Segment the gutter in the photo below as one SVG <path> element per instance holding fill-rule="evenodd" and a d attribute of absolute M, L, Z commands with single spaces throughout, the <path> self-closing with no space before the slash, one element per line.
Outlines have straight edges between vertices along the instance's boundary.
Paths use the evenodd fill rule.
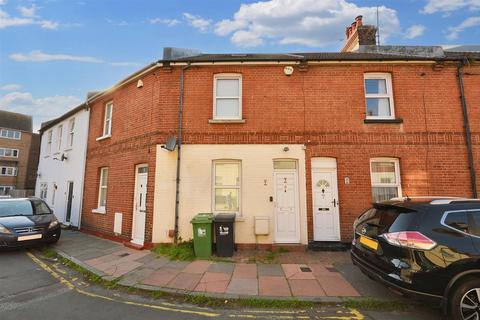
<path fill-rule="evenodd" d="M 180 190 L 180 175 L 181 153 L 182 140 L 183 118 L 184 92 L 184 71 L 191 66 L 188 61 L 187 65 L 182 67 L 180 77 L 180 93 L 179 102 L 178 119 L 179 117 L 178 126 L 177 149 L 177 159 L 176 182 L 175 210 L 174 240 L 175 245 L 178 243 L 179 225 L 179 212 Z"/>
<path fill-rule="evenodd" d="M 473 156 L 473 152 L 471 134 L 469 123 L 468 112 L 467 106 L 464 89 L 463 78 L 463 71 L 462 69 L 465 63 L 465 60 L 462 61 L 457 64 L 457 76 L 460 93 L 461 104 L 463 116 L 463 120 L 465 132 L 465 137 L 467 150 L 468 162 L 470 174 L 472 193 L 473 198 L 477 198 L 476 176 Z"/>

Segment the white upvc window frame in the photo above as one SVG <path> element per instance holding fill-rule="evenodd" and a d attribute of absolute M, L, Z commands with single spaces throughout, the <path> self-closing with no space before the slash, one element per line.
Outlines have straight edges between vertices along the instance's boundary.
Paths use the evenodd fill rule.
<path fill-rule="evenodd" d="M 57 152 L 61 150 L 62 144 L 63 129 L 63 125 L 59 125 L 56 130 L 57 136 Z"/>
<path fill-rule="evenodd" d="M 18 175 L 18 169 L 17 167 L 5 166 L 0 166 L 0 176 L 7 176 L 14 177 Z M 4 171 L 5 171 L 5 174 L 1 173 Z M 9 172 L 10 170 L 10 174 Z"/>
<path fill-rule="evenodd" d="M 393 93 L 392 76 L 390 73 L 368 72 L 364 74 L 364 79 L 363 86 L 364 84 L 365 106 L 365 111 L 366 119 L 370 119 L 387 120 L 395 119 L 395 111 Z M 369 116 L 367 113 L 367 98 L 389 98 L 390 116 Z M 378 80 L 385 80 L 387 93 L 383 94 L 377 94 L 367 93 L 365 83 L 367 79 Z"/>
<path fill-rule="evenodd" d="M 213 119 L 216 120 L 243 120 L 242 105 L 242 75 L 237 73 L 221 73 L 214 75 L 214 81 L 213 88 L 214 86 L 213 95 Z M 238 99 L 239 107 L 239 112 L 238 116 L 231 117 L 217 116 L 217 99 Z M 239 90 L 239 96 L 227 96 L 217 97 L 217 80 L 238 80 Z"/>
<path fill-rule="evenodd" d="M 40 193 L 39 197 L 43 200 L 45 200 L 47 199 L 48 191 L 48 183 L 44 182 L 40 183 Z"/>
<path fill-rule="evenodd" d="M 7 148 L 2 147 L 0 150 L 3 150 L 3 156 L 0 152 L 0 157 L 13 158 L 18 158 L 19 154 L 19 149 Z M 7 149 L 11 154 L 12 155 L 7 155 Z"/>
<path fill-rule="evenodd" d="M 75 118 L 71 118 L 68 123 L 68 136 L 67 147 L 72 149 L 74 141 L 75 125 Z"/>
<path fill-rule="evenodd" d="M 211 200 L 212 208 L 212 212 L 216 214 L 223 213 L 235 213 L 238 217 L 242 217 L 242 161 L 233 159 L 218 159 L 212 161 L 212 202 Z M 217 186 L 215 181 L 216 177 L 216 164 L 237 164 L 239 171 L 239 182 L 238 186 L 234 185 L 227 185 Z M 238 189 L 238 211 L 216 210 L 216 189 Z"/>
<path fill-rule="evenodd" d="M 106 138 L 111 137 L 112 126 L 113 110 L 113 101 L 110 101 L 105 104 L 104 111 L 104 122 L 102 136 L 99 138 L 96 139 L 99 140 Z M 109 110 L 110 108 L 110 112 L 108 112 Z"/>
<path fill-rule="evenodd" d="M 101 167 L 99 173 L 99 186 L 97 204 L 97 208 L 93 210 L 93 212 L 98 213 L 105 213 L 106 211 L 106 206 L 108 193 L 109 167 Z M 101 205 L 101 198 L 102 190 L 105 189 L 105 205 Z M 104 174 L 103 174 L 106 170 L 106 178 L 107 182 L 105 184 L 104 181 Z"/>
<path fill-rule="evenodd" d="M 0 130 L 0 138 L 10 139 L 17 140 L 21 140 L 21 132 L 16 130 L 12 130 L 3 128 L 1 129 Z M 12 134 L 12 136 L 10 138 L 9 135 L 10 131 Z"/>
<path fill-rule="evenodd" d="M 373 198 L 373 188 L 376 187 L 389 187 L 391 188 L 396 187 L 397 189 L 397 193 L 399 198 L 402 197 L 401 175 L 400 172 L 400 162 L 398 158 L 383 157 L 379 157 L 375 158 L 371 158 L 370 161 L 370 174 L 371 180 L 372 200 L 376 201 Z M 394 163 L 395 171 L 395 177 L 396 183 L 374 183 L 373 179 L 372 170 L 372 163 L 376 163 L 374 162 L 387 162 Z"/>
<path fill-rule="evenodd" d="M 52 142 L 53 134 L 53 130 L 49 130 L 47 133 L 47 140 L 46 151 L 47 155 L 50 155 L 52 151 Z"/>
<path fill-rule="evenodd" d="M 6 195 L 10 190 L 14 190 L 15 189 L 14 186 L 8 185 L 0 185 L 0 195 Z"/>

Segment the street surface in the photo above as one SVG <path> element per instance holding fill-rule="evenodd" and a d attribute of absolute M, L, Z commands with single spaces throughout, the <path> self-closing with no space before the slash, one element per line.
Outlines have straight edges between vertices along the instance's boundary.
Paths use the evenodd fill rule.
<path fill-rule="evenodd" d="M 14 251 L 0 252 L 0 319 L 4 320 L 37 319 L 73 319 L 86 320 L 109 319 L 121 320 L 180 319 L 206 319 L 210 318 L 225 319 L 333 319 L 341 320 L 359 319 L 414 319 L 437 320 L 442 318 L 439 310 L 425 307 L 418 310 L 411 310 L 403 312 L 384 312 L 362 311 L 335 306 L 329 306 L 311 309 L 289 310 L 285 309 L 261 310 L 250 308 L 204 308 L 168 300 L 149 298 L 130 294 L 117 290 L 110 290 L 94 284 L 88 283 L 78 274 L 58 263 L 52 263 L 41 259 L 37 251 L 18 250 Z"/>

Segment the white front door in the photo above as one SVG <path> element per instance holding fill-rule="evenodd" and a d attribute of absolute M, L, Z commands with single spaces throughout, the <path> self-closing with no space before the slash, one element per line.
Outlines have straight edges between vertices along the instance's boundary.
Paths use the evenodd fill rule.
<path fill-rule="evenodd" d="M 326 168 L 318 169 L 314 168 L 312 171 L 312 189 L 313 207 L 314 229 L 314 241 L 340 241 L 339 214 L 337 179 L 336 168 Z"/>
<path fill-rule="evenodd" d="M 298 190 L 297 175 L 296 171 L 277 171 L 274 173 L 275 193 L 275 243 L 299 243 L 300 241 L 298 229 L 299 220 L 298 199 Z"/>
<path fill-rule="evenodd" d="M 148 167 L 144 165 L 145 166 L 138 166 L 136 169 L 136 180 L 134 202 L 133 227 L 132 225 L 132 241 L 130 242 L 140 245 L 144 245 L 145 235 L 146 209 L 147 184 L 148 174 Z"/>

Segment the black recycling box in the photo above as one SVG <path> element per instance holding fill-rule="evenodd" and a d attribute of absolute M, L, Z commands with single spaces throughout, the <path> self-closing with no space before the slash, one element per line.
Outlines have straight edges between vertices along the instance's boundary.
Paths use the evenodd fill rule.
<path fill-rule="evenodd" d="M 222 257 L 229 257 L 233 256 L 234 250 L 234 230 L 235 214 L 217 214 L 214 218 L 214 224 L 216 243 L 216 252 L 217 256 Z"/>

